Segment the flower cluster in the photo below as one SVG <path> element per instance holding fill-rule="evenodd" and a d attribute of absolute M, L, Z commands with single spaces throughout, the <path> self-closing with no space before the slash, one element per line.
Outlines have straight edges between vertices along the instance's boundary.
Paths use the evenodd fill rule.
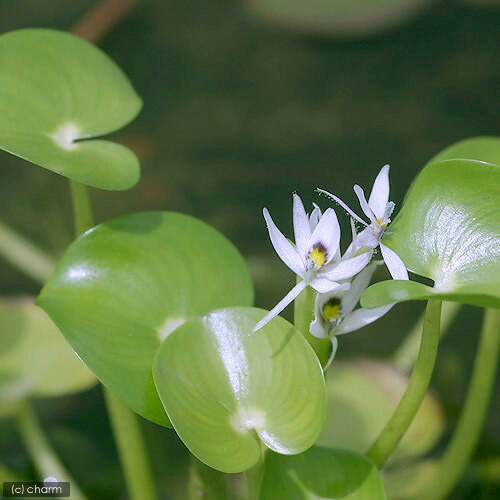
<path fill-rule="evenodd" d="M 357 330 L 383 316 L 392 306 L 386 306 L 373 309 L 356 308 L 362 294 L 369 284 L 376 266 L 382 262 L 372 261 L 378 246 L 383 259 L 393 279 L 409 279 L 405 265 L 396 253 L 381 242 L 382 237 L 391 221 L 391 217 L 395 204 L 389 200 L 389 165 L 385 165 L 377 175 L 368 202 L 361 186 L 355 185 L 354 189 L 363 212 L 370 222 L 366 222 L 353 211 L 338 197 L 321 189 L 316 190 L 337 202 L 351 216 L 352 230 L 352 242 L 342 256 L 340 249 L 340 227 L 334 209 L 328 208 L 323 214 L 317 204 L 309 216 L 297 194 L 293 194 L 293 221 L 295 244 L 291 243 L 276 226 L 267 209 L 263 211 L 272 244 L 280 258 L 300 279 L 288 294 L 255 326 L 253 331 L 259 330 L 295 299 L 309 285 L 317 292 L 315 303 L 315 318 L 310 327 L 311 334 L 320 338 L 331 338 L 335 352 L 337 344 L 336 336 Z M 365 226 L 358 234 L 356 221 Z"/>

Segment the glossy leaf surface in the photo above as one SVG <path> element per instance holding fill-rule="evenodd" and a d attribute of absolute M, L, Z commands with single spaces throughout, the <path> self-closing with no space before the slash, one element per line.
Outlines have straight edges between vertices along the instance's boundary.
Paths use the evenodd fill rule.
<path fill-rule="evenodd" d="M 299 0 L 248 0 L 247 5 L 255 14 L 272 23 L 306 33 L 353 37 L 367 35 L 381 31 L 389 27 L 408 20 L 417 15 L 428 5 L 432 4 L 433 0 L 363 0 L 313 0 L 306 2 Z"/>
<path fill-rule="evenodd" d="M 34 300 L 28 296 L 14 299 L 1 299 L 0 304 L 0 415 L 7 414 L 26 398 L 32 396 L 48 397 L 74 393 L 91 387 L 96 381 L 95 377 L 76 355 L 59 330 L 43 311 L 34 305 Z"/>
<path fill-rule="evenodd" d="M 10 32 L 0 37 L 0 148 L 57 173 L 91 186 L 113 190 L 128 189 L 137 183 L 140 174 L 138 160 L 130 150 L 113 142 L 91 139 L 119 129 L 131 121 L 138 113 L 142 105 L 141 101 L 123 73 L 105 54 L 89 43 L 67 33 L 43 29 L 28 29 Z"/>
<path fill-rule="evenodd" d="M 362 455 L 341 449 L 331 449 L 315 446 L 304 453 L 294 456 L 281 456 L 270 452 L 266 454 L 265 465 L 265 473 L 258 500 L 338 500 L 342 499 L 359 500 L 385 500 L 386 498 L 383 485 L 377 469 L 371 461 Z"/>
<path fill-rule="evenodd" d="M 299 331 L 282 318 L 277 317 L 257 332 L 251 333 L 252 328 L 268 312 L 260 309 L 239 307 L 218 310 L 184 324 L 167 337 L 158 351 L 153 370 L 155 383 L 170 420 L 182 440 L 196 457 L 211 467 L 226 472 L 238 472 L 246 470 L 256 464 L 261 455 L 261 441 L 270 449 L 284 454 L 299 453 L 313 445 L 323 425 L 326 411 L 326 400 L 323 373 L 316 355 Z"/>
<path fill-rule="evenodd" d="M 338 447 L 362 453 L 366 451 L 380 433 L 394 411 L 408 384 L 409 377 L 388 363 L 368 360 L 358 360 L 356 361 L 336 361 L 329 371 L 326 379 L 328 400 L 328 410 L 324 429 L 318 440 L 319 445 L 330 447 Z M 391 461 L 406 460 L 421 456 L 431 451 L 441 437 L 445 427 L 445 421 L 441 407 L 436 399 L 429 392 L 421 405 L 415 418 L 391 458 Z"/>
<path fill-rule="evenodd" d="M 437 154 L 428 162 L 429 164 L 451 159 L 467 159 L 480 161 L 496 165 L 500 165 L 500 138 L 496 137 L 476 137 L 463 140 L 452 145 Z"/>
<path fill-rule="evenodd" d="M 204 223 L 188 216 L 169 212 L 151 212 L 122 217 L 97 226 L 76 240 L 69 248 L 37 301 L 59 327 L 75 350 L 105 385 L 139 414 L 158 423 L 168 425 L 168 420 L 154 387 L 151 369 L 154 356 L 163 339 L 184 321 L 219 307 L 253 303 L 253 289 L 245 262 L 234 246 L 222 235 Z"/>
<path fill-rule="evenodd" d="M 446 160 L 428 165 L 417 177 L 400 212 L 391 225 L 383 241 L 399 255 L 408 268 L 416 274 L 429 278 L 435 283 L 433 287 L 410 281 L 387 281 L 375 284 L 366 291 L 361 300 L 364 307 L 375 307 L 396 302 L 418 299 L 435 299 L 461 302 L 478 306 L 500 308 L 500 167 L 489 163 L 469 160 Z"/>

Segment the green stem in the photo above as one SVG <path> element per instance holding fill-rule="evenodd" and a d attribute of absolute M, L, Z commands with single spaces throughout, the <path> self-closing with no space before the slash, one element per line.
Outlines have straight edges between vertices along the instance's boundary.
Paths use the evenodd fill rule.
<path fill-rule="evenodd" d="M 189 469 L 188 492 L 188 500 L 229 500 L 229 496 L 227 480 L 226 474 L 209 467 L 200 461 L 193 455 L 191 455 L 191 464 Z"/>
<path fill-rule="evenodd" d="M 132 500 L 153 500 L 157 499 L 151 469 L 138 419 L 136 415 L 130 409 L 103 386 L 103 390 L 108 411 L 112 425 L 114 435 L 125 476 L 129 495 Z"/>
<path fill-rule="evenodd" d="M 303 335 L 316 353 L 323 367 L 325 366 L 328 361 L 331 345 L 330 339 L 320 339 L 313 336 L 309 330 L 310 324 L 314 319 L 314 314 L 315 292 L 310 286 L 307 286 L 294 301 L 294 325 Z"/>
<path fill-rule="evenodd" d="M 54 259 L 47 255 L 37 247 L 4 224 L 0 222 L 0 254 L 11 264 L 39 283 L 45 283 L 51 275 L 56 263 Z"/>
<path fill-rule="evenodd" d="M 424 321 L 420 348 L 418 357 L 407 388 L 402 398 L 390 419 L 378 437 L 367 452 L 366 455 L 381 469 L 411 424 L 426 393 L 431 379 L 435 363 L 439 341 L 441 301 L 429 300 L 427 306 Z"/>
<path fill-rule="evenodd" d="M 71 495 L 70 498 L 74 500 L 85 500 L 85 497 L 74 480 L 67 471 L 52 448 L 41 426 L 31 405 L 26 401 L 19 410 L 16 417 L 17 424 L 21 437 L 28 452 L 34 464 L 39 476 L 42 480 L 48 477 L 54 477 L 60 482 L 70 482 Z"/>
<path fill-rule="evenodd" d="M 500 310 L 486 310 L 486 312 L 478 348 L 476 355 L 473 373 L 463 410 L 453 436 L 436 470 L 434 475 L 422 490 L 418 498 L 428 500 L 441 500 L 447 498 L 462 474 L 472 455 L 477 444 L 486 415 L 493 390 L 498 363 L 500 344 Z"/>
<path fill-rule="evenodd" d="M 265 470 L 264 455 L 265 451 L 266 450 L 262 449 L 262 455 L 258 463 L 250 469 L 245 472 L 245 476 L 247 487 L 247 495 L 248 500 L 257 500 L 259 497 L 260 489 L 264 474 Z"/>
<path fill-rule="evenodd" d="M 70 184 L 72 204 L 74 217 L 74 222 L 75 232 L 77 237 L 84 233 L 94 225 L 94 220 L 92 208 L 87 186 L 76 181 L 69 179 Z"/>
<path fill-rule="evenodd" d="M 393 362 L 398 368 L 407 372 L 411 371 L 415 363 L 418 356 L 421 334 L 423 328 L 424 314 L 422 314 L 408 335 L 395 352 L 393 356 Z M 441 337 L 445 334 L 457 316 L 463 305 L 457 302 L 443 302 L 441 317 L 441 326 L 440 333 Z"/>
<path fill-rule="evenodd" d="M 129 493 L 132 500 L 156 500 L 156 495 L 150 465 L 137 416 L 130 409 L 103 386 L 103 390 L 107 408 L 116 442 Z M 93 213 L 87 187 L 76 181 L 70 180 L 75 230 L 77 236 L 85 232 L 94 225 Z"/>

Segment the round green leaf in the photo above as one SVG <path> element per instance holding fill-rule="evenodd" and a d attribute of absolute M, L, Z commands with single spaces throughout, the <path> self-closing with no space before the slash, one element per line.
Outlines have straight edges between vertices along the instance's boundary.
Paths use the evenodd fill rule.
<path fill-rule="evenodd" d="M 137 157 L 128 149 L 116 143 L 91 138 L 115 131 L 130 122 L 140 110 L 142 103 L 123 73 L 107 56 L 94 46 L 71 34 L 43 29 L 27 29 L 11 32 L 0 37 L 0 147 L 31 162 L 70 178 L 95 187 L 114 190 L 128 189 L 137 183 L 140 172 Z"/>
<path fill-rule="evenodd" d="M 54 324 L 43 311 L 35 307 L 33 298 L 23 297 L 12 299 L 1 299 L 0 307 L 0 415 L 10 413 L 26 398 L 31 396 L 48 397 L 74 393 L 89 388 L 96 382 L 95 378 L 76 355 Z"/>
<path fill-rule="evenodd" d="M 409 377 L 388 363 L 368 360 L 347 361 L 338 361 L 333 365 L 326 379 L 327 385 L 328 408 L 325 426 L 318 440 L 318 444 L 329 447 L 338 447 L 362 453 L 366 451 L 380 433 L 394 411 L 408 384 Z M 412 424 L 403 437 L 397 449 L 391 457 L 391 461 L 401 461 L 421 456 L 431 451 L 441 437 L 445 427 L 445 421 L 441 407 L 433 395 L 428 393 L 425 397 Z"/>
<path fill-rule="evenodd" d="M 252 12 L 266 21 L 302 32 L 315 34 L 353 37 L 373 34 L 412 19 L 430 5 L 435 0 L 356 0 L 311 0 L 307 2 L 300 0 L 247 0 L 247 6 Z"/>
<path fill-rule="evenodd" d="M 168 425 L 168 421 L 154 386 L 151 370 L 153 358 L 162 341 L 178 326 L 187 320 L 216 308 L 235 305 L 250 305 L 253 300 L 253 288 L 245 262 L 237 250 L 223 235 L 204 223 L 188 216 L 169 212 L 151 212 L 122 217 L 97 226 L 83 235 L 70 246 L 37 301 L 55 322 L 78 354 L 107 387 L 139 414 L 160 424 Z"/>
<path fill-rule="evenodd" d="M 489 163 L 469 160 L 447 160 L 427 165 L 416 179 L 399 214 L 389 227 L 383 242 L 396 252 L 410 270 L 417 274 L 432 279 L 434 287 L 415 282 L 395 280 L 378 283 L 367 289 L 362 298 L 362 306 L 375 307 L 391 303 L 417 299 L 432 299 L 456 301 L 479 306 L 500 308 L 500 167 Z"/>
<path fill-rule="evenodd" d="M 352 500 L 385 500 L 386 496 L 378 470 L 370 460 L 364 456 L 353 452 L 339 449 L 330 449 L 316 446 L 298 456 L 281 456 L 270 452 L 266 454 L 264 478 L 260 490 L 259 500 L 338 500 L 346 498 Z"/>
<path fill-rule="evenodd" d="M 436 155 L 428 162 L 429 164 L 451 159 L 467 159 L 480 161 L 490 163 L 496 165 L 500 165 L 500 138 L 496 137 L 476 137 L 463 140 L 448 147 Z"/>
<path fill-rule="evenodd" d="M 261 441 L 269 448 L 283 454 L 300 453 L 313 445 L 324 423 L 326 408 L 325 386 L 322 369 L 315 353 L 297 329 L 279 316 L 257 332 L 251 333 L 252 329 L 267 312 L 260 309 L 239 307 L 218 310 L 184 324 L 167 337 L 157 353 L 153 369 L 155 383 L 170 420 L 182 440 L 197 458 L 211 467 L 226 472 L 239 472 L 249 469 L 258 462 L 261 456 Z"/>

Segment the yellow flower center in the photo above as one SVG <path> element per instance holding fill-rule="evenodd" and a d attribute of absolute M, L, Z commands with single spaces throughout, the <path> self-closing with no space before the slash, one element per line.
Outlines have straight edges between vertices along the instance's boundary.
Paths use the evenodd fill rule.
<path fill-rule="evenodd" d="M 382 227 L 383 227 L 387 226 L 387 222 L 382 222 L 382 218 L 377 218 L 376 220 L 378 224 Z"/>
<path fill-rule="evenodd" d="M 340 315 L 340 307 L 341 303 L 339 298 L 332 297 L 323 307 L 322 313 L 325 321 L 329 323 L 336 321 Z"/>
<path fill-rule="evenodd" d="M 326 262 L 327 258 L 327 251 L 325 247 L 322 243 L 318 243 L 313 246 L 312 250 L 308 253 L 308 259 L 314 263 L 314 269 L 318 269 L 323 266 Z"/>

